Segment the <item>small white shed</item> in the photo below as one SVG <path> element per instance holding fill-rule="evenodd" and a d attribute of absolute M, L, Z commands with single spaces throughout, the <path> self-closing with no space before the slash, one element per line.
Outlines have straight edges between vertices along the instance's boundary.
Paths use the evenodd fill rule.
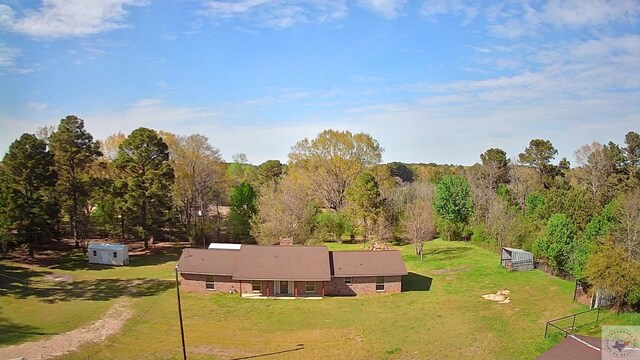
<path fill-rule="evenodd" d="M 533 270 L 534 266 L 533 253 L 525 251 L 521 249 L 509 248 L 505 247 L 501 249 L 501 266 L 509 269 L 514 271 Z"/>
<path fill-rule="evenodd" d="M 236 250 L 240 250 L 241 246 L 241 244 L 233 243 L 210 243 L 208 247 L 208 249 L 217 249 Z"/>
<path fill-rule="evenodd" d="M 88 253 L 89 263 L 112 265 L 128 265 L 129 263 L 128 245 L 95 243 L 88 244 Z"/>

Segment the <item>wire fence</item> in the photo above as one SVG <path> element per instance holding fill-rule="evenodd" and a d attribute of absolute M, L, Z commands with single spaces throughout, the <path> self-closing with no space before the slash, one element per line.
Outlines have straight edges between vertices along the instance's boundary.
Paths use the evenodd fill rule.
<path fill-rule="evenodd" d="M 564 337 L 574 334 L 576 329 L 582 326 L 599 323 L 600 317 L 600 307 L 599 307 L 571 315 L 547 321 L 545 328 L 545 338 L 555 334 L 559 334 Z"/>

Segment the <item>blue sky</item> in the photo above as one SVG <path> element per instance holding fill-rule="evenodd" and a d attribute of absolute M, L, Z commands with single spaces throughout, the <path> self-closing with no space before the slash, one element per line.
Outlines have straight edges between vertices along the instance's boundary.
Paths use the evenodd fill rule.
<path fill-rule="evenodd" d="M 201 133 L 229 160 L 233 154 L 244 152 L 255 165 L 269 159 L 285 160 L 292 144 L 328 128 L 371 133 L 385 149 L 383 161 L 426 162 L 472 164 L 479 161 L 479 154 L 491 147 L 501 147 L 513 158 L 534 138 L 548 138 L 571 161 L 574 149 L 591 141 L 623 143 L 627 131 L 640 131 L 640 1 L 570 0 L 487 2 L 456 0 L 403 1 L 399 0 L 247 0 L 233 1 L 55 0 L 33 1 L 0 1 L 0 154 L 23 132 L 33 132 L 40 126 L 57 124 L 62 117 L 72 113 L 84 119 L 86 126 L 98 140 L 119 131 L 127 133 L 141 126 L 182 134 Z"/>

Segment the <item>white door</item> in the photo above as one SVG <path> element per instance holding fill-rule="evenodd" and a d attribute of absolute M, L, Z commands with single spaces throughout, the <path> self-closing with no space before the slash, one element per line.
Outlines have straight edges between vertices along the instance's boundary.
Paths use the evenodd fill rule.
<path fill-rule="evenodd" d="M 105 251 L 103 251 L 99 254 L 101 254 L 101 263 L 105 264 L 109 264 L 110 262 L 109 257 L 109 253 Z"/>

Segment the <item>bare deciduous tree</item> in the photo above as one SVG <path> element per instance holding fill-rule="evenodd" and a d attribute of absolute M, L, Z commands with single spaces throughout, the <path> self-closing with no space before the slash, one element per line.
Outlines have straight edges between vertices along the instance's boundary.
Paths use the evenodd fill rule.
<path fill-rule="evenodd" d="M 612 164 L 605 150 L 603 145 L 597 142 L 593 142 L 582 146 L 574 152 L 574 156 L 579 167 L 577 176 L 579 182 L 588 187 L 592 192 L 594 198 L 598 198 L 602 192 L 612 171 Z"/>
<path fill-rule="evenodd" d="M 198 238 L 204 238 L 204 222 L 209 216 L 209 209 L 214 203 L 214 190 L 221 188 L 223 174 L 219 150 L 210 145 L 206 136 L 196 134 L 187 136 L 175 135 L 170 133 L 162 132 L 160 134 L 169 147 L 170 155 L 170 162 L 175 172 L 175 181 L 172 189 L 173 193 L 174 204 L 178 211 L 178 218 L 192 241 Z"/>
<path fill-rule="evenodd" d="M 535 176 L 535 170 L 529 167 L 523 166 L 516 161 L 513 161 L 509 167 L 509 177 L 510 181 L 509 188 L 515 201 L 523 208 L 524 208 L 526 197 L 531 193 L 542 188 L 541 180 Z"/>
<path fill-rule="evenodd" d="M 414 196 L 405 208 L 405 213 L 401 224 L 404 234 L 408 238 L 414 243 L 416 255 L 420 255 L 421 261 L 423 260 L 423 246 L 425 241 L 433 240 L 436 230 L 435 222 L 431 203 L 434 195 L 434 189 L 429 184 L 424 183 L 413 186 Z"/>
<path fill-rule="evenodd" d="M 384 150 L 374 138 L 364 133 L 353 134 L 348 131 L 325 130 L 312 140 L 304 139 L 294 145 L 289 155 L 290 165 L 295 168 L 299 169 L 301 174 L 306 176 L 306 182 L 309 186 L 312 194 L 324 203 L 326 207 L 339 211 L 345 203 L 345 192 L 360 172 L 367 167 L 377 164 L 381 161 L 381 155 Z"/>
<path fill-rule="evenodd" d="M 628 193 L 622 199 L 621 205 L 615 216 L 619 224 L 614 234 L 614 240 L 617 246 L 623 248 L 628 257 L 628 261 L 635 260 L 640 261 L 640 189 Z"/>
<path fill-rule="evenodd" d="M 257 203 L 258 214 L 252 220 L 251 233 L 260 244 L 275 244 L 282 238 L 292 238 L 294 243 L 305 244 L 311 237 L 311 232 L 314 218 L 317 213 L 317 208 L 310 199 L 308 193 L 290 176 L 286 176 L 277 184 L 271 183 L 262 188 Z"/>

